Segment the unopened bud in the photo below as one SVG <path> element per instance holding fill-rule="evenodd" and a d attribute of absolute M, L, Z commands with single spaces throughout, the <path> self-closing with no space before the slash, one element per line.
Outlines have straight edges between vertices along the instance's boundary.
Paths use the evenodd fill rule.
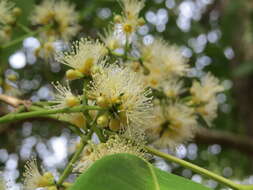
<path fill-rule="evenodd" d="M 13 17 L 14 15 L 16 17 L 21 15 L 22 11 L 20 8 L 16 7 L 12 10 Z"/>
<path fill-rule="evenodd" d="M 71 121 L 70 119 L 71 123 L 72 123 L 78 127 L 81 128 L 85 129 L 87 124 L 86 119 L 82 113 L 75 113 L 77 114 L 73 114 L 71 117 Z"/>
<path fill-rule="evenodd" d="M 7 77 L 8 80 L 12 81 L 16 81 L 17 79 L 17 75 L 13 74 L 9 74 Z"/>
<path fill-rule="evenodd" d="M 73 80 L 82 78 L 84 76 L 80 71 L 71 69 L 67 71 L 66 74 L 66 78 L 69 80 Z"/>
<path fill-rule="evenodd" d="M 115 15 L 113 19 L 115 23 L 121 23 L 122 21 L 122 17 L 119 15 Z"/>
<path fill-rule="evenodd" d="M 98 96 L 100 97 L 97 97 L 96 101 L 97 105 L 103 107 L 107 107 L 108 106 L 108 102 L 106 100 L 103 96 Z"/>
<path fill-rule="evenodd" d="M 92 66 L 93 66 L 94 60 L 93 58 L 87 58 L 84 62 L 82 66 L 82 68 L 81 66 L 78 70 L 82 73 L 87 75 L 90 74 Z"/>
<path fill-rule="evenodd" d="M 108 123 L 109 120 L 107 115 L 101 115 L 103 116 L 99 116 L 97 119 L 97 124 L 101 127 L 105 127 L 109 124 Z"/>
<path fill-rule="evenodd" d="M 52 173 L 48 172 L 46 172 L 40 179 L 37 184 L 37 187 L 46 187 L 54 184 L 54 175 L 53 177 Z"/>
<path fill-rule="evenodd" d="M 150 73 L 150 72 L 148 68 L 144 66 L 143 69 L 143 74 L 145 75 L 149 75 Z"/>
<path fill-rule="evenodd" d="M 143 26 L 145 24 L 145 20 L 143 18 L 139 18 L 138 20 L 138 24 L 139 26 Z"/>
<path fill-rule="evenodd" d="M 109 128 L 113 131 L 118 131 L 120 128 L 120 121 L 118 119 L 114 119 L 114 118 L 110 120 L 109 124 Z"/>

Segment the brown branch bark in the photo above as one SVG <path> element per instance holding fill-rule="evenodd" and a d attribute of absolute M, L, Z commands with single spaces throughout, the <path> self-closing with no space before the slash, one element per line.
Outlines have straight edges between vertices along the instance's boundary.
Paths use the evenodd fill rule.
<path fill-rule="evenodd" d="M 239 135 L 228 132 L 224 132 L 217 130 L 212 130 L 204 128 L 200 128 L 197 132 L 194 140 L 195 140 L 196 143 L 201 144 L 219 144 L 219 145 L 238 150 L 238 151 L 249 154 L 249 155 L 253 155 L 253 138 L 251 138 L 247 136 Z"/>

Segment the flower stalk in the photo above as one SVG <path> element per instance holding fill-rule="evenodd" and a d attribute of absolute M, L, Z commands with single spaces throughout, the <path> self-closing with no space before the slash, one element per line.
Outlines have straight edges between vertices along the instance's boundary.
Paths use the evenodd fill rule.
<path fill-rule="evenodd" d="M 100 110 L 104 109 L 98 106 L 93 106 L 81 105 L 79 106 L 78 106 L 70 108 L 66 107 L 67 108 L 63 108 L 48 110 L 41 110 L 28 112 L 15 114 L 9 114 L 4 116 L 0 118 L 0 123 L 6 123 L 21 120 L 36 117 L 40 116 L 44 116 L 53 114 L 62 113 L 70 113 L 83 112 L 89 110 Z"/>
<path fill-rule="evenodd" d="M 247 185 L 237 184 L 234 182 L 230 180 L 212 172 L 206 169 L 193 164 L 178 158 L 169 154 L 164 153 L 157 150 L 149 146 L 145 146 L 145 149 L 151 154 L 160 157 L 164 159 L 178 164 L 186 168 L 190 169 L 195 172 L 212 179 L 221 183 L 236 190 L 253 190 L 253 186 L 251 185 Z"/>
<path fill-rule="evenodd" d="M 64 170 L 57 183 L 57 187 L 58 186 L 60 187 L 63 183 L 64 181 L 69 175 L 72 171 L 74 163 L 77 161 L 84 148 L 87 143 L 88 142 L 83 139 L 82 138 L 81 142 L 73 156 L 67 166 Z"/>

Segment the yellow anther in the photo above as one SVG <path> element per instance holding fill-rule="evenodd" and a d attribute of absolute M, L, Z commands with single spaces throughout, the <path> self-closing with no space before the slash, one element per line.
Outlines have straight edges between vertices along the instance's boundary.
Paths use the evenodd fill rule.
<path fill-rule="evenodd" d="M 129 24 L 125 24 L 123 27 L 124 32 L 127 33 L 132 33 L 133 31 L 133 27 Z"/>

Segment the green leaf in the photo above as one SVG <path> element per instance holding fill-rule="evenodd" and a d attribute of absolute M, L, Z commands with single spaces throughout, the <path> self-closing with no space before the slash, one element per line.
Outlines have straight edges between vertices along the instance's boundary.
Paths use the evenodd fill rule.
<path fill-rule="evenodd" d="M 96 162 L 85 172 L 79 176 L 74 185 L 69 190 L 133 190 L 180 190 L 184 189 L 191 190 L 210 190 L 210 189 L 187 179 L 168 173 L 154 167 L 149 163 L 140 158 L 133 155 L 127 154 L 117 154 L 113 155 L 107 156 Z"/>

